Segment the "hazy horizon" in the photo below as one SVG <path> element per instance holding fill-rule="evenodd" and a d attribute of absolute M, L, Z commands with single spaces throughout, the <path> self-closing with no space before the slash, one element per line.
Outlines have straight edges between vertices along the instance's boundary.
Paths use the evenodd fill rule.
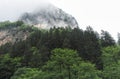
<path fill-rule="evenodd" d="M 119 2 L 120 4 L 119 0 L 87 0 L 69 0 L 43 0 L 45 1 L 39 0 L 0 0 L 0 12 L 1 10 L 0 17 L 0 21 L 4 21 L 8 20 L 13 21 L 17 20 L 20 15 L 25 12 L 31 12 L 35 10 L 35 9 L 40 7 L 40 6 L 45 4 L 46 3 L 51 3 L 56 6 L 60 8 L 67 13 L 70 14 L 75 17 L 78 23 L 80 28 L 85 29 L 87 25 L 88 26 L 90 25 L 95 30 L 99 32 L 99 34 L 101 30 L 105 30 L 109 32 L 114 38 L 116 41 L 117 39 L 117 34 L 119 31 L 120 22 L 119 24 L 120 19 L 120 15 L 119 6 L 120 8 Z"/>

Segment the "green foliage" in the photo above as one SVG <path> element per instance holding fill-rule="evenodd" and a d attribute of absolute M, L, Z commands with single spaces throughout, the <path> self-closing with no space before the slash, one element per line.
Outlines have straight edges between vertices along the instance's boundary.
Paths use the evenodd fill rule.
<path fill-rule="evenodd" d="M 11 28 L 20 26 L 24 23 L 21 21 L 13 22 L 11 23 L 10 21 L 6 21 L 4 22 L 0 22 L 0 30 L 7 29 L 11 29 Z"/>
<path fill-rule="evenodd" d="M 103 76 L 104 79 L 120 79 L 120 62 L 119 64 L 115 64 L 108 66 L 104 67 Z"/>
<path fill-rule="evenodd" d="M 101 72 L 102 71 L 97 70 L 94 65 L 88 62 L 83 62 L 78 65 L 79 66 L 75 65 L 73 67 L 74 72 L 73 75 L 75 72 L 76 71 L 75 77 L 73 78 L 77 79 L 103 79 L 101 78 L 100 78 Z"/>
<path fill-rule="evenodd" d="M 44 78 L 47 79 L 51 78 L 53 79 L 57 79 L 55 78 L 60 79 L 102 79 L 98 76 L 99 72 L 99 71 L 95 69 L 94 65 L 93 65 L 90 63 L 86 63 L 80 60 L 82 59 L 77 55 L 77 52 L 69 49 L 63 49 L 57 48 L 59 49 L 54 49 L 52 52 L 51 58 L 47 63 L 44 67 L 43 65 L 43 70 L 47 72 L 45 73 L 47 73 L 49 77 L 48 78 Z"/>
<path fill-rule="evenodd" d="M 9 54 L 5 54 L 5 55 L 0 56 L 0 79 L 8 79 L 12 76 L 10 75 L 14 75 L 13 74 L 16 70 L 16 69 L 20 67 L 21 65 L 20 60 L 21 62 L 21 58 L 17 57 L 13 58 L 11 58 Z"/>
<path fill-rule="evenodd" d="M 120 59 L 119 55 L 120 57 L 120 47 L 115 47 L 117 46 L 113 47 L 109 47 L 103 48 L 102 53 L 103 51 L 102 57 L 104 65 L 105 66 L 109 66 L 113 64 L 117 64 L 119 61 Z"/>
<path fill-rule="evenodd" d="M 35 47 L 33 47 L 29 49 L 24 56 L 23 61 L 22 62 L 24 66 L 29 66 L 27 67 L 31 66 L 29 67 L 35 67 L 40 68 L 38 67 L 42 66 L 42 64 L 43 64 L 41 60 L 42 60 L 42 58 L 41 54 L 40 54 L 38 49 Z"/>
<path fill-rule="evenodd" d="M 68 49 L 64 49 L 58 48 L 59 49 L 54 49 L 52 52 L 51 60 L 56 60 L 56 61 L 66 65 L 69 65 L 74 64 L 74 61 L 77 61 L 75 62 L 79 61 L 80 61 L 80 60 L 79 56 L 78 56 L 76 51 Z M 72 58 L 73 58 L 73 59 L 72 60 Z"/>
<path fill-rule="evenodd" d="M 101 49 L 99 41 L 99 37 L 98 33 L 94 31 L 91 27 L 87 27 L 84 33 L 84 45 L 83 43 L 84 47 L 84 51 L 83 52 L 85 53 L 81 54 L 84 56 L 82 57 L 86 59 L 84 60 L 88 60 L 92 62 L 93 63 L 95 63 L 98 69 L 102 69 L 102 65 L 101 60 L 100 58 L 102 53 L 101 54 Z"/>
<path fill-rule="evenodd" d="M 48 30 L 40 30 L 32 26 L 29 26 L 20 21 L 14 22 L 12 23 L 8 21 L 6 22 L 1 22 L 0 25 L 0 30 L 6 29 L 10 29 L 16 27 L 17 27 L 17 31 L 27 32 L 31 32 L 30 33 L 29 37 L 25 40 L 16 42 L 14 44 L 10 43 L 8 43 L 2 46 L 0 46 L 0 79 L 10 79 L 101 79 L 101 75 L 104 79 L 119 79 L 119 75 L 120 69 L 119 67 L 120 63 L 120 47 L 115 47 L 115 43 L 115 42 L 109 33 L 105 31 L 102 32 L 102 37 L 100 37 L 98 33 L 94 31 L 91 27 L 87 27 L 86 30 L 78 29 L 80 28 L 75 28 L 73 29 L 69 27 L 63 28 L 61 27 L 57 28 L 55 27 Z M 109 46 L 114 46 L 114 47 L 108 47 Z M 103 47 L 107 47 L 107 48 L 103 48 Z"/>
<path fill-rule="evenodd" d="M 113 39 L 109 33 L 110 32 L 104 31 L 102 29 L 101 38 L 101 45 L 102 47 L 113 46 L 115 45 L 115 40 Z"/>
<path fill-rule="evenodd" d="M 72 70 L 71 72 L 71 67 L 72 67 L 74 63 L 75 65 L 78 61 L 79 63 L 81 59 L 79 58 L 76 52 L 77 51 L 75 51 L 68 49 L 63 49 L 57 48 L 59 49 L 54 49 L 52 52 L 52 54 L 50 60 L 51 61 L 48 61 L 46 65 L 43 67 L 43 71 L 44 70 L 49 73 L 52 73 L 49 75 L 52 75 L 50 76 L 54 78 L 52 79 L 59 78 L 57 79 L 63 78 L 67 78 L 68 79 L 69 78 L 70 79 L 72 75 L 71 74 Z M 57 76 L 52 76 L 55 75 Z"/>
<path fill-rule="evenodd" d="M 4 45 L 0 46 L 0 54 L 4 54 L 9 53 L 8 49 L 9 51 L 12 45 L 11 43 L 7 43 Z"/>
<path fill-rule="evenodd" d="M 10 79 L 36 79 L 34 77 L 39 73 L 38 69 L 34 68 L 19 68 Z"/>
<path fill-rule="evenodd" d="M 101 59 L 100 60 L 101 53 L 99 41 L 99 37 L 95 31 L 90 27 L 86 28 L 88 29 L 84 31 L 81 29 L 77 28 L 71 29 L 70 27 L 64 28 L 52 28 L 48 31 L 39 30 L 32 27 L 32 26 L 30 27 L 26 25 L 22 24 L 20 27 L 21 30 L 26 31 L 30 31 L 31 33 L 29 37 L 26 40 L 17 42 L 13 45 L 11 45 L 8 49 L 7 51 L 2 50 L 7 48 L 5 46 L 0 49 L 2 51 L 4 51 L 4 53 L 11 53 L 9 54 L 13 57 L 26 57 L 24 58 L 25 60 L 24 65 L 31 66 L 30 64 L 26 64 L 30 61 L 28 61 L 31 56 L 32 58 L 32 51 L 29 50 L 33 47 L 36 47 L 38 50 L 39 55 L 41 55 L 41 59 L 43 59 L 39 62 L 44 62 L 40 64 L 44 64 L 47 60 L 48 61 L 51 54 L 50 51 L 54 49 L 55 48 L 67 48 L 76 50 L 79 56 L 86 61 L 86 60 L 91 62 L 95 64 L 96 64 L 97 68 L 100 69 L 102 68 Z M 29 28 L 32 28 L 32 30 L 31 32 Z M 29 54 L 29 57 L 28 56 Z"/>
<path fill-rule="evenodd" d="M 104 48 L 103 51 L 103 56 L 102 57 L 104 65 L 103 70 L 103 78 L 106 79 L 120 79 L 120 72 L 119 74 L 120 70 L 120 56 L 119 58 L 120 54 L 120 47 L 106 47 L 108 48 Z"/>
<path fill-rule="evenodd" d="M 26 31 L 30 31 L 30 32 L 34 29 L 30 28 L 33 27 L 28 25 L 22 24 L 19 29 L 19 30 Z"/>

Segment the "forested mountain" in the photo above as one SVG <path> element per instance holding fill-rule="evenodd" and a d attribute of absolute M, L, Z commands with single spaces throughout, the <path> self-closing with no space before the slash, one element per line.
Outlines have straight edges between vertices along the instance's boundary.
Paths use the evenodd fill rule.
<path fill-rule="evenodd" d="M 20 37 L 24 38 L 24 36 L 18 36 L 20 31 L 20 35 L 25 33 L 25 35 L 27 31 L 28 34 L 26 38 L 21 40 L 20 38 L 13 43 L 14 42 L 9 42 L 5 44 L 0 46 L 0 79 L 24 79 L 22 78 L 31 79 L 60 79 L 84 79 L 88 78 L 93 79 L 106 79 L 111 78 L 115 75 L 111 73 L 112 69 L 111 68 L 115 66 L 115 67 L 119 67 L 119 48 L 115 43 L 115 42 L 111 36 L 107 31 L 105 31 L 101 33 L 103 35 L 100 35 L 90 27 L 87 27 L 85 31 L 79 28 L 63 27 L 55 27 L 48 29 L 50 30 L 41 29 L 41 30 L 32 26 L 26 25 L 22 22 L 20 21 L 16 21 L 18 22 L 10 23 L 11 22 L 5 23 L 0 23 L 1 25 L 0 29 L 5 31 L 8 27 L 10 31 L 10 29 L 16 28 L 18 29 L 13 29 L 15 30 L 15 34 L 12 38 Z M 117 70 L 114 70 L 116 73 L 120 71 L 116 69 Z M 12 32 L 8 32 L 13 35 L 14 31 L 11 33 Z M 118 74 L 115 79 L 119 78 Z M 110 65 L 109 63 L 113 63 L 112 62 L 114 63 Z M 109 72 L 107 69 L 109 69 L 110 68 Z M 111 75 L 111 77 L 108 76 Z M 111 47 L 108 46 L 113 46 Z M 110 51 L 111 53 L 108 52 Z M 107 72 L 108 74 L 105 73 Z"/>
<path fill-rule="evenodd" d="M 89 26 L 84 30 L 80 29 L 76 21 L 72 16 L 67 14 L 61 10 L 53 6 L 50 5 L 46 7 L 50 9 L 46 11 L 46 8 L 42 9 L 36 13 L 27 13 L 23 15 L 20 19 L 20 21 L 12 22 L 7 21 L 5 22 L 0 22 L 0 79 L 120 79 L 120 47 L 115 41 L 109 33 L 109 32 L 102 30 L 101 34 L 98 34 L 93 28 Z M 43 24 L 47 24 L 46 26 L 41 28 L 37 25 L 45 25 Z"/>

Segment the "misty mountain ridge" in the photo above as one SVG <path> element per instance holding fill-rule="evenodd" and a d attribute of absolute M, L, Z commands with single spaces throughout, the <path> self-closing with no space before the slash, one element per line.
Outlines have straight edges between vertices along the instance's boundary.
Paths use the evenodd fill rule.
<path fill-rule="evenodd" d="M 24 22 L 25 23 L 30 25 L 34 25 L 36 27 L 44 29 L 48 29 L 54 27 L 54 26 L 57 27 L 66 27 L 68 26 L 72 28 L 78 27 L 78 24 L 76 20 L 73 16 L 66 13 L 62 10 L 58 8 L 51 4 L 46 4 L 48 5 L 41 6 L 38 10 L 37 8 L 34 12 L 28 13 L 27 12 L 20 16 L 19 20 Z"/>
<path fill-rule="evenodd" d="M 31 13 L 27 13 L 27 12 L 20 16 L 21 17 L 17 19 L 19 20 L 15 22 L 6 21 L 4 22 L 0 22 L 0 46 L 5 44 L 9 42 L 14 44 L 14 43 L 22 40 L 26 40 L 26 39 L 32 31 L 33 30 L 29 30 L 36 27 L 42 29 L 49 29 L 54 27 L 55 25 L 56 29 L 58 27 L 68 27 L 68 26 L 72 28 L 77 28 L 78 26 L 78 24 L 74 17 L 66 13 L 60 9 L 56 7 L 51 4 L 47 4 L 40 7 L 40 8 L 35 10 L 35 11 Z"/>

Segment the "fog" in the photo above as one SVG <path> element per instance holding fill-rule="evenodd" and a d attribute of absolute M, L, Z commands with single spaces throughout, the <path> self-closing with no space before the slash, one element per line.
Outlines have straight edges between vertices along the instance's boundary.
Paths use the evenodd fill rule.
<path fill-rule="evenodd" d="M 22 13 L 27 12 L 31 12 L 33 11 L 40 6 L 44 5 L 45 3 L 49 3 L 49 2 L 62 9 L 66 12 L 74 16 L 77 20 L 79 24 L 80 28 L 85 29 L 87 25 L 88 27 L 89 25 L 92 26 L 97 32 L 98 30 L 99 34 L 102 29 L 108 31 L 117 41 L 117 33 L 120 32 L 119 28 L 120 26 L 120 1 L 118 0 L 0 0 L 0 21 L 11 20 L 11 21 L 15 21 Z"/>
<path fill-rule="evenodd" d="M 19 16 L 25 12 L 31 12 L 35 10 L 35 9 L 44 5 L 47 3 L 49 3 L 49 0 L 43 0 L 45 1 L 41 0 L 0 0 L 0 21 L 4 21 L 8 20 L 13 21 L 17 20 Z"/>

